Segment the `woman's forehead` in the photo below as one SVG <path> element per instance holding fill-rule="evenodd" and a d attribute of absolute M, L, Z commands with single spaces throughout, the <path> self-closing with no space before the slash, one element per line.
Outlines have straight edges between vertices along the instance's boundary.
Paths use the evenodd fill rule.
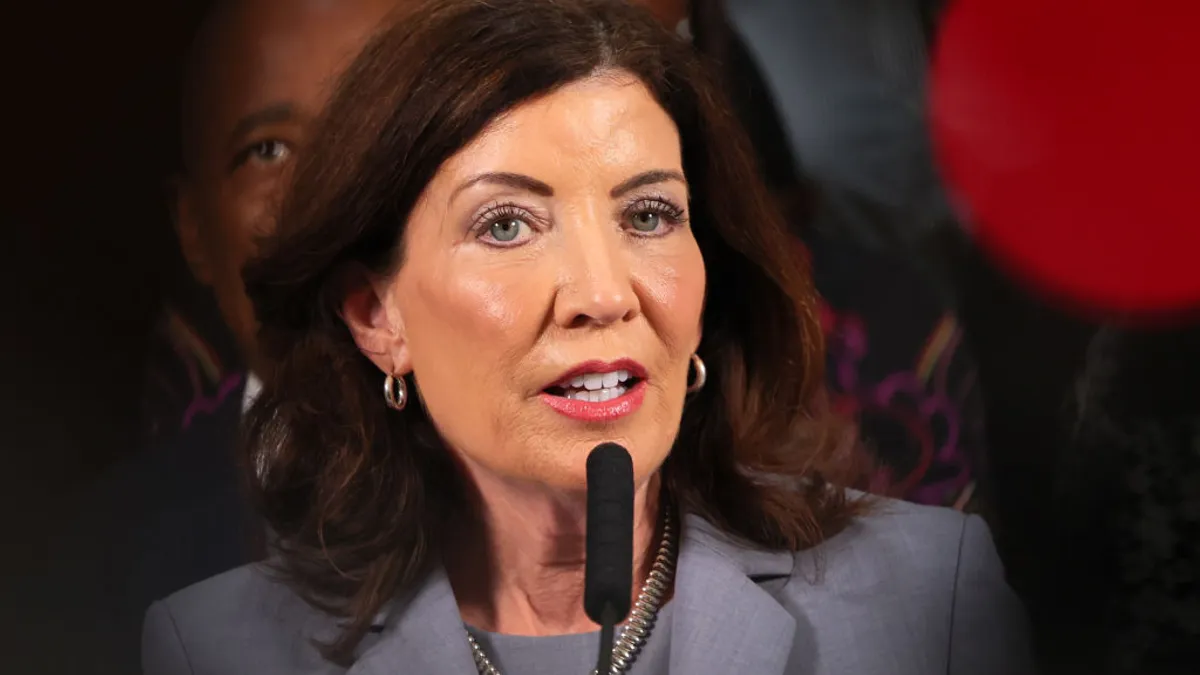
<path fill-rule="evenodd" d="M 672 119 L 640 81 L 630 76 L 622 78 L 593 77 L 578 81 L 512 109 L 496 119 L 478 136 L 443 166 L 446 174 L 464 176 L 481 170 L 530 172 L 536 169 L 548 174 L 539 178 L 545 180 L 564 173 L 640 167 L 649 163 L 662 170 L 680 170 L 681 162 L 678 132 Z"/>

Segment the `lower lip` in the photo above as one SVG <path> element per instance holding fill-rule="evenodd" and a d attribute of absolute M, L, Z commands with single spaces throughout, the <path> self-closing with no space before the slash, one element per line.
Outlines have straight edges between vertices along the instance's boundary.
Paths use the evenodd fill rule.
<path fill-rule="evenodd" d="M 601 422 L 614 420 L 633 413 L 642 405 L 645 395 L 645 380 L 641 380 L 620 397 L 601 402 L 584 401 L 542 393 L 541 397 L 544 402 L 557 412 L 573 419 L 589 422 Z"/>

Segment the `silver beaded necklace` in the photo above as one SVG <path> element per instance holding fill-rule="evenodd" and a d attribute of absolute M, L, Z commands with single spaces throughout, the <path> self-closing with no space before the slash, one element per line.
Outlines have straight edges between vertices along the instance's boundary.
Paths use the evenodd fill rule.
<path fill-rule="evenodd" d="M 621 675 L 627 671 L 644 645 L 651 632 L 664 600 L 669 591 L 675 570 L 675 559 L 676 541 L 670 510 L 665 509 L 662 539 L 650 572 L 640 591 L 626 623 L 622 628 L 613 650 L 612 667 L 608 675 Z M 492 663 L 477 640 L 468 632 L 467 637 L 479 675 L 503 675 Z M 595 669 L 590 675 L 598 675 Z"/>

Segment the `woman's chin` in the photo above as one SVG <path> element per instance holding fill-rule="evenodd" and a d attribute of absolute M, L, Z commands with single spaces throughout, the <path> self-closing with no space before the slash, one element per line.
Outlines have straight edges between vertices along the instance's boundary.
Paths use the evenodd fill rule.
<path fill-rule="evenodd" d="M 629 451 L 632 461 L 635 486 L 643 487 L 664 463 L 674 439 L 673 435 L 665 437 L 645 429 L 619 429 L 611 425 L 601 428 L 581 429 L 572 425 L 543 425 L 537 425 L 535 432 L 505 446 L 493 448 L 489 453 L 470 454 L 462 451 L 457 452 L 462 468 L 480 488 L 487 492 L 487 486 L 503 487 L 504 492 L 522 492 L 531 495 L 541 492 L 584 493 L 587 488 L 587 465 L 590 454 L 601 444 L 616 443 Z"/>
<path fill-rule="evenodd" d="M 657 472 L 665 458 L 665 453 L 657 453 L 652 456 L 637 450 L 635 445 L 624 439 L 606 440 L 590 440 L 574 444 L 577 450 L 568 450 L 569 460 L 564 462 L 556 462 L 540 467 L 531 472 L 531 480 L 554 489 L 570 492 L 585 492 L 587 488 L 587 458 L 598 445 L 611 442 L 616 443 L 630 451 L 633 467 L 635 486 L 640 487 L 647 483 Z"/>

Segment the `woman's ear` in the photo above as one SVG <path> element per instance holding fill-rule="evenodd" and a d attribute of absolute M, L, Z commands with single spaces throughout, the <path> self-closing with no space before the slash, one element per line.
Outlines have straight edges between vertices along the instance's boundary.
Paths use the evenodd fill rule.
<path fill-rule="evenodd" d="M 343 292 L 341 315 L 360 351 L 385 374 L 400 376 L 410 371 L 411 367 L 403 321 L 398 308 L 392 300 L 392 286 L 360 266 L 356 266 L 345 272 L 341 281 Z"/>

